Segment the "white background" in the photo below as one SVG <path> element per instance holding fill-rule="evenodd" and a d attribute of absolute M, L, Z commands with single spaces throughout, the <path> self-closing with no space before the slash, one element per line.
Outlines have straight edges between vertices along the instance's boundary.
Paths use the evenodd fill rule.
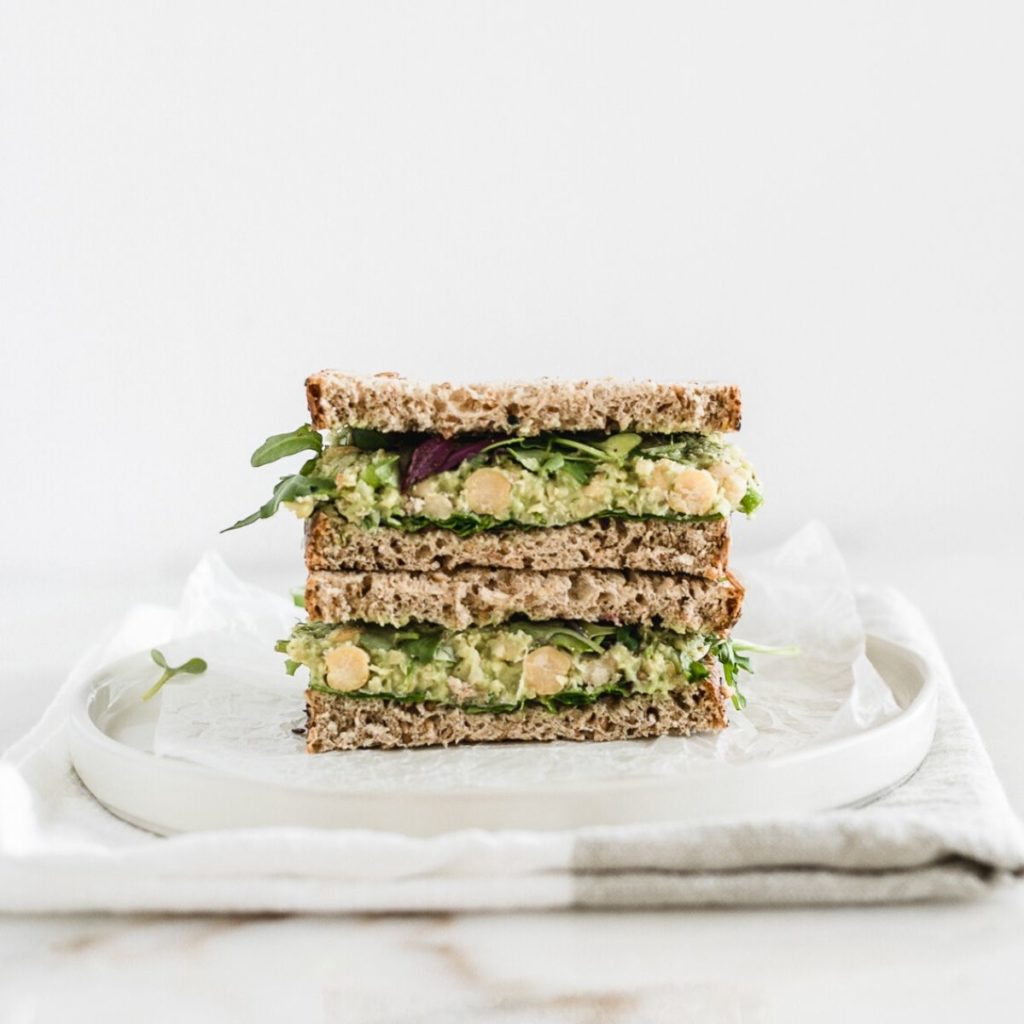
<path fill-rule="evenodd" d="M 746 393 L 743 444 L 764 478 L 767 502 L 755 523 L 737 522 L 738 547 L 756 548 L 815 515 L 833 527 L 859 577 L 898 584 L 929 612 L 1018 809 L 1024 809 L 1020 732 L 1024 475 L 1020 392 L 1024 319 L 1024 11 L 1018 3 L 280 3 L 3 3 L 0 9 L 0 390 L 5 479 L 0 515 L 0 692 L 5 708 L 2 742 L 27 725 L 93 632 L 136 600 L 168 600 L 203 549 L 216 544 L 237 569 L 279 585 L 302 580 L 297 525 L 287 517 L 219 538 L 216 531 L 262 503 L 276 475 L 246 465 L 260 439 L 304 421 L 303 377 L 326 365 L 353 371 L 395 369 L 429 378 L 615 374 L 738 381 Z"/>
<path fill-rule="evenodd" d="M 10 484 L 3 509 L 3 568 L 32 575 L 51 567 L 144 580 L 153 572 L 184 571 L 221 528 L 263 501 L 277 470 L 250 471 L 247 456 L 263 437 L 304 420 L 303 377 L 325 365 L 353 370 L 394 369 L 435 377 L 626 374 L 737 380 L 746 393 L 744 444 L 762 471 L 770 501 L 751 536 L 781 534 L 812 513 L 865 546 L 933 553 L 954 544 L 988 548 L 1024 498 L 1016 351 L 1024 340 L 1024 18 L 1017 4 L 396 4 L 4 3 L 0 37 L 3 96 L 0 249 L 5 461 Z M 281 522 L 228 538 L 224 550 L 242 563 L 294 555 L 294 524 Z"/>
<path fill-rule="evenodd" d="M 0 569 L 17 611 L 61 616 L 61 633 L 81 646 L 95 628 L 138 598 L 168 598 L 204 548 L 217 544 L 234 566 L 259 578 L 301 582 L 297 525 L 287 516 L 220 538 L 216 531 L 263 503 L 278 469 L 250 470 L 247 456 L 263 437 L 304 421 L 304 375 L 327 365 L 354 371 L 395 369 L 429 378 L 620 374 L 739 381 L 746 396 L 742 443 L 760 470 L 769 500 L 754 523 L 736 523 L 739 548 L 760 546 L 813 515 L 829 524 L 854 561 L 926 601 L 938 588 L 958 595 L 943 626 L 970 629 L 972 645 L 990 645 L 994 626 L 1024 628 L 1024 601 L 1015 591 L 990 610 L 992 580 L 1020 575 L 1024 554 L 1017 527 L 1024 500 L 1020 347 L 1024 339 L 1024 16 L 1015 3 L 702 4 L 428 3 L 393 4 L 23 3 L 0 3 L 0 379 L 6 491 L 0 510 Z M 18 624 L 0 629 L 7 688 L 42 657 Z M 1021 673 L 1000 661 L 978 712 L 993 706 Z M 46 648 L 58 677 L 74 653 Z M 93 596 L 64 595 L 68 579 Z"/>

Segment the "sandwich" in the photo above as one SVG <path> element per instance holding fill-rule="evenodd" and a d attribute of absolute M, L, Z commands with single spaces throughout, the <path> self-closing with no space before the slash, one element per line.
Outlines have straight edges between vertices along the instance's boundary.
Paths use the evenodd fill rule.
<path fill-rule="evenodd" d="M 305 522 L 306 620 L 278 644 L 290 673 L 308 669 L 306 748 L 311 752 L 513 740 L 616 740 L 717 730 L 728 725 L 727 705 L 741 703 L 735 674 L 748 662 L 729 634 L 742 608 L 743 588 L 728 569 L 731 514 L 752 514 L 762 502 L 758 478 L 740 451 L 724 437 L 740 427 L 740 394 L 734 386 L 608 381 L 420 385 L 390 373 L 362 378 L 326 370 L 307 379 L 310 424 L 268 439 L 251 458 L 257 467 L 302 452 L 307 458 L 297 473 L 280 479 L 269 501 L 231 530 L 288 508 Z"/>

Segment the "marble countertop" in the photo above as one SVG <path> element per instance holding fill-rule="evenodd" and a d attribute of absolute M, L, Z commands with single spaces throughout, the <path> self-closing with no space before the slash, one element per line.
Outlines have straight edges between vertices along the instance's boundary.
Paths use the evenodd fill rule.
<path fill-rule="evenodd" d="M 1024 952 L 1024 893 L 1020 889 L 967 906 L 717 911 L 351 917 L 82 918 L 0 919 L 0 1021 L 145 1020 L 149 1024 L 235 1020 L 357 1022 L 681 1022 L 862 1022 L 880 1014 L 882 1020 L 960 1022 L 980 1013 L 986 1021 L 1019 1021 L 1020 966 Z"/>
<path fill-rule="evenodd" d="M 0 917 L 0 1022 L 132 1019 L 202 1022 L 215 1020 L 444 1021 L 862 1021 L 872 1014 L 903 1021 L 961 1021 L 976 1013 L 991 1021 L 1018 1021 L 1024 989 L 1024 887 L 1018 886 L 971 904 L 864 908 L 671 911 L 644 914 L 595 912 L 355 917 Z M 1024 619 L 1024 598 L 1005 569 L 1006 558 L 964 554 L 914 564 L 854 551 L 849 557 L 855 579 L 892 582 L 910 595 L 929 615 L 1016 810 L 1024 814 L 1024 761 L 1019 756 L 1019 728 L 1024 716 L 1024 686 L 1009 676 Z M 40 620 L 31 588 L 0 589 L 0 612 L 19 642 L 5 648 L 0 748 L 32 724 L 88 636 L 138 597 L 171 602 L 178 586 L 170 579 L 134 596 L 117 583 L 46 589 L 48 617 Z M 965 603 L 959 595 L 967 589 L 988 595 L 984 603 Z M 57 619 L 67 624 L 57 639 L 48 625 Z M 1024 565 L 1019 547 L 1009 554 Z"/>

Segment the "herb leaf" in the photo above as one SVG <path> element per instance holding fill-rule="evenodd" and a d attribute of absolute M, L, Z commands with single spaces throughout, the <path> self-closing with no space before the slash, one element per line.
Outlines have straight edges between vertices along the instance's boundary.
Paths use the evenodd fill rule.
<path fill-rule="evenodd" d="M 610 436 L 598 443 L 598 447 L 616 461 L 623 461 L 643 440 L 640 434 L 633 433 L 621 433 Z"/>
<path fill-rule="evenodd" d="M 596 467 L 594 464 L 572 459 L 566 459 L 562 467 L 576 482 L 582 486 L 587 484 L 593 476 L 596 471 Z"/>
<path fill-rule="evenodd" d="M 743 648 L 737 649 L 736 643 L 729 638 L 718 638 L 712 648 L 712 652 L 722 665 L 725 680 L 732 692 L 731 699 L 736 710 L 741 710 L 745 707 L 747 702 L 746 698 L 739 689 L 738 678 L 739 671 L 753 672 L 749 658 L 740 652 Z"/>
<path fill-rule="evenodd" d="M 360 428 L 351 428 L 350 433 L 350 438 L 353 445 L 363 451 L 373 451 L 390 448 L 391 440 L 389 435 L 378 431 Z"/>
<path fill-rule="evenodd" d="M 302 451 L 310 450 L 320 454 L 323 448 L 323 437 L 308 424 L 303 424 L 294 431 L 270 436 L 264 442 L 251 456 L 250 462 L 253 467 L 260 467 Z"/>
<path fill-rule="evenodd" d="M 513 713 L 528 705 L 540 705 L 553 712 L 569 707 L 586 707 L 603 698 L 629 696 L 633 691 L 627 686 L 614 684 L 590 691 L 566 691 L 550 696 L 520 700 L 513 703 L 455 703 L 439 702 L 449 706 L 457 707 L 468 714 L 494 714 Z M 343 694 L 345 698 L 380 700 L 402 703 L 421 703 L 430 702 L 425 693 L 417 692 L 400 695 L 385 692 L 371 693 L 360 691 L 349 691 Z M 310 683 L 310 689 L 337 696 L 338 692 L 321 683 Z"/>
<path fill-rule="evenodd" d="M 710 676 L 710 671 L 706 665 L 701 661 L 694 661 L 689 666 L 687 673 L 687 677 L 690 682 L 697 682 Z"/>
<path fill-rule="evenodd" d="M 141 700 L 147 701 L 157 694 L 169 680 L 179 673 L 198 675 L 206 671 L 208 666 L 206 661 L 198 657 L 191 658 L 178 667 L 168 666 L 165 656 L 157 648 L 150 651 L 150 657 L 156 665 L 164 670 L 156 683 L 143 693 Z"/>
<path fill-rule="evenodd" d="M 300 474 L 281 478 L 275 487 L 271 498 L 255 512 L 219 532 L 228 532 L 253 523 L 259 520 L 272 517 L 277 511 L 281 503 L 312 495 L 330 495 L 336 490 L 334 481 L 323 478 L 304 476 Z"/>
<path fill-rule="evenodd" d="M 577 708 L 590 706 L 602 698 L 613 697 L 627 697 L 632 695 L 633 690 L 627 685 L 615 684 L 587 691 L 563 691 L 547 696 L 537 698 L 538 702 L 551 712 L 556 712 L 564 708 Z"/>
<path fill-rule="evenodd" d="M 422 625 L 408 627 L 397 632 L 386 627 L 362 626 L 354 643 L 368 651 L 400 650 L 409 656 L 415 662 L 426 664 L 436 660 L 443 661 L 452 661 L 451 651 L 441 649 L 446 636 L 442 627 Z"/>
<path fill-rule="evenodd" d="M 635 630 L 627 626 L 622 626 L 617 628 L 615 632 L 616 642 L 621 644 L 627 648 L 631 653 L 636 653 L 640 650 L 641 644 L 640 639 Z"/>
<path fill-rule="evenodd" d="M 385 651 L 391 649 L 394 645 L 395 637 L 393 633 L 389 633 L 384 627 L 360 627 L 356 644 L 368 651 Z"/>
<path fill-rule="evenodd" d="M 461 537 L 468 537 L 485 531 L 511 529 L 522 530 L 550 528 L 542 524 L 523 523 L 512 520 L 499 520 L 489 514 L 457 513 L 444 520 L 437 520 L 422 516 L 396 516 L 385 519 L 379 524 L 399 529 L 405 532 L 414 533 L 427 529 L 439 528 L 449 530 Z M 636 514 L 614 509 L 609 509 L 575 522 L 583 522 L 612 518 L 640 521 L 702 522 L 722 519 L 721 513 L 699 516 L 672 513 L 663 515 L 647 514 Z M 367 526 L 378 525 L 374 523 L 366 522 Z"/>
<path fill-rule="evenodd" d="M 525 632 L 538 641 L 561 648 L 571 653 L 603 653 L 602 645 L 581 632 L 564 623 L 553 622 L 516 621 L 509 623 L 509 628 Z"/>
<path fill-rule="evenodd" d="M 414 639 L 405 641 L 399 644 L 399 648 L 413 660 L 422 664 L 428 664 L 434 660 L 443 639 L 442 635 L 439 631 L 436 635 L 419 636 Z"/>

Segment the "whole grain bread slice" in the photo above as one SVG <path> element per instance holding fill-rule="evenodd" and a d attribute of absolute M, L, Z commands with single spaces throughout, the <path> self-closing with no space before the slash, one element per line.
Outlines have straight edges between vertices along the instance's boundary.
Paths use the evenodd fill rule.
<path fill-rule="evenodd" d="M 625 381 L 610 379 L 563 381 L 544 379 L 526 382 L 487 383 L 459 385 L 451 383 L 421 384 L 391 373 L 359 377 L 331 369 L 311 375 L 306 382 L 307 400 L 314 429 L 357 427 L 387 432 L 426 432 L 448 436 L 461 433 L 492 433 L 527 436 L 547 431 L 600 431 L 610 433 L 632 429 L 643 433 L 724 432 L 739 430 L 741 423 L 741 398 L 738 386 L 701 383 L 665 383 L 648 380 Z"/>
<path fill-rule="evenodd" d="M 474 566 L 481 567 L 542 570 L 629 569 L 687 574 L 715 578 L 725 575 L 730 543 L 729 524 L 726 518 L 691 523 L 662 520 L 636 521 L 616 518 L 596 519 L 563 527 L 491 530 L 463 538 L 448 529 L 432 528 L 413 533 L 386 527 L 368 530 L 347 522 L 331 510 L 317 510 L 306 523 L 306 565 L 309 570 L 446 571 Z"/>
<path fill-rule="evenodd" d="M 517 615 L 535 620 L 570 619 L 594 622 L 664 624 L 682 631 L 724 633 L 734 625 L 740 614 L 744 589 L 730 573 L 716 580 L 672 574 L 592 570 L 543 572 L 502 569 L 467 568 L 447 572 L 389 572 L 313 571 L 308 577 L 304 600 L 309 619 L 332 622 L 362 621 L 398 627 L 414 621 L 435 623 L 454 629 L 502 622 Z"/>
<path fill-rule="evenodd" d="M 700 684 L 667 695 L 602 698 L 588 707 L 551 711 L 531 704 L 518 711 L 503 713 L 468 713 L 455 707 L 426 703 L 410 704 L 375 698 L 356 698 L 307 689 L 307 749 L 309 753 L 370 748 L 388 749 L 500 741 L 605 741 L 649 738 L 720 730 L 729 725 L 726 708 L 727 694 L 717 662 L 708 662 L 711 674 Z"/>

